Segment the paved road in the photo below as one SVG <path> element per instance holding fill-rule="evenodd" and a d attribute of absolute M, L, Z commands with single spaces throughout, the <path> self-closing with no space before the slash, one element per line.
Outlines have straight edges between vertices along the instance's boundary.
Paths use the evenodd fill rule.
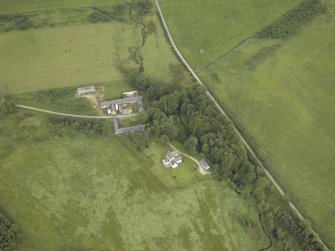
<path fill-rule="evenodd" d="M 168 143 L 170 147 L 174 149 L 176 151 L 180 153 L 180 154 L 185 156 L 189 158 L 195 162 L 197 163 L 195 164 L 197 164 L 199 168 L 199 172 L 204 175 L 211 174 L 211 173 L 203 169 L 199 161 L 193 157 L 185 153 L 180 151 L 173 145 L 170 142 Z"/>
<path fill-rule="evenodd" d="M 52 111 L 38 108 L 22 105 L 16 104 L 17 107 L 29 110 L 40 112 L 57 115 L 71 117 L 81 118 L 96 119 L 110 119 L 113 117 L 121 118 L 137 116 L 137 114 L 118 115 L 100 116 L 79 115 L 75 114 L 69 114 L 65 113 L 57 112 Z"/>
<path fill-rule="evenodd" d="M 183 63 L 199 84 L 207 88 L 206 86 L 197 75 L 185 59 L 179 50 L 174 41 L 171 34 L 160 6 L 159 0 L 155 0 L 158 12 L 165 30 L 175 52 Z M 242 141 L 249 152 L 253 157 L 256 161 L 258 165 L 262 167 L 265 173 L 282 196 L 286 196 L 283 190 L 268 171 L 257 156 L 246 140 L 235 126 L 233 123 L 234 132 L 235 131 Z M 219 104 L 215 99 L 211 93 L 207 89 L 206 95 L 210 98 L 221 113 L 225 115 L 229 119 L 230 119 Z M 292 201 L 289 201 L 289 205 L 296 214 L 301 220 L 305 219 L 301 212 L 297 208 Z M 319 240 L 323 245 L 326 250 L 329 250 L 327 246 L 321 239 L 317 233 L 314 229 L 312 229 L 313 233 L 317 236 Z"/>

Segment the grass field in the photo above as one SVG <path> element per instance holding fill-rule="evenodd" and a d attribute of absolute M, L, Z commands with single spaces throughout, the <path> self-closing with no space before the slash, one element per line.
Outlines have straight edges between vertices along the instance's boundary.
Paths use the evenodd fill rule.
<path fill-rule="evenodd" d="M 165 83 L 182 86 L 183 85 L 190 81 L 190 76 L 184 68 L 177 59 L 172 49 L 166 39 L 164 32 L 160 23 L 157 16 L 153 16 L 148 19 L 147 31 L 149 35 L 147 36 L 146 40 L 146 44 L 142 50 L 142 54 L 144 58 L 144 70 L 147 75 L 155 79 Z"/>
<path fill-rule="evenodd" d="M 189 63 L 196 69 L 200 70 L 204 67 L 229 51 L 242 41 L 247 39 L 300 2 L 300 0 L 262 0 L 250 1 L 246 0 L 228 1 L 216 0 L 206 1 L 196 0 L 161 0 L 161 6 L 164 12 L 167 16 L 167 21 L 171 31 L 183 55 L 185 55 Z M 202 48 L 206 53 L 199 53 Z"/>
<path fill-rule="evenodd" d="M 131 58 L 134 51 L 141 43 L 141 26 L 135 24 L 129 20 L 122 22 L 113 21 L 108 23 L 100 23 L 92 24 L 85 20 L 78 20 L 72 24 L 73 15 L 81 14 L 74 7 L 100 6 L 108 4 L 114 6 L 122 1 L 115 1 L 110 2 L 104 1 L 67 1 L 47 2 L 35 0 L 36 1 L 3 1 L 0 13 L 7 14 L 18 13 L 25 11 L 38 11 L 50 18 L 54 15 L 47 12 L 64 8 L 65 12 L 61 18 L 63 23 L 54 27 L 48 27 L 45 23 L 45 28 L 34 28 L 24 31 L 0 32 L 0 86 L 10 86 L 10 93 L 17 93 L 30 92 L 45 89 L 96 84 L 112 85 L 116 82 L 118 88 L 123 85 L 120 89 L 126 90 L 130 87 L 126 82 L 125 77 L 120 71 L 120 67 L 138 67 Z M 164 34 L 155 15 L 147 16 L 145 20 L 148 25 L 146 30 L 147 34 L 146 43 L 141 52 L 144 62 L 145 74 L 168 84 L 182 84 L 190 79 L 177 60 L 165 39 Z M 48 19 L 40 22 L 52 22 Z"/>
<path fill-rule="evenodd" d="M 217 4 L 222 3 L 222 8 L 199 8 L 200 2 L 162 0 L 162 6 L 176 41 L 191 64 L 196 67 L 200 76 L 211 89 L 257 149 L 263 149 L 273 164 L 271 171 L 297 205 L 310 219 L 330 245 L 335 245 L 334 232 L 335 221 L 334 220 L 335 206 L 333 197 L 335 173 L 332 168 L 335 159 L 334 146 L 335 131 L 334 108 L 334 87 L 333 83 L 335 70 L 334 60 L 335 48 L 335 36 L 334 1 L 327 1 L 328 14 L 317 17 L 310 23 L 304 26 L 300 32 L 289 40 L 259 39 L 250 39 L 240 44 L 246 37 L 263 27 L 256 25 L 251 18 L 248 25 L 224 15 L 229 8 L 224 1 L 211 1 Z M 261 16 L 266 24 L 292 6 L 300 1 L 262 1 L 265 6 L 262 10 L 238 7 L 243 1 L 234 1 L 236 10 L 248 10 L 248 15 Z M 205 38 L 219 47 L 212 53 L 205 54 L 203 60 L 196 52 L 201 45 L 201 38 Z M 250 70 L 247 63 L 253 55 L 260 54 L 261 48 L 276 48 L 272 54 L 264 56 L 257 64 L 256 69 Z M 204 18 L 202 22 L 192 22 L 196 16 L 214 16 L 215 10 L 223 12 L 222 23 L 217 23 L 213 18 Z M 224 32 L 220 29 L 219 24 L 235 22 L 234 31 Z M 217 52 L 221 49 L 223 54 L 236 46 L 238 46 L 209 67 L 205 68 L 206 64 L 222 53 Z M 269 6 L 272 10 L 264 17 L 264 12 Z M 192 31 L 181 35 L 185 28 Z M 237 13 L 239 18 L 244 13 Z M 215 41 L 219 38 L 222 44 Z M 232 42 L 231 47 L 225 45 Z M 217 48 L 211 44 L 209 48 Z M 244 36 L 238 36 L 241 31 Z M 215 28 L 208 29 L 209 25 Z"/>
<path fill-rule="evenodd" d="M 24 133 L 30 132 L 34 138 L 47 131 L 51 137 L 39 141 L 11 140 L 11 151 L 0 159 L 0 209 L 21 226 L 22 232 L 22 239 L 19 250 L 177 250 L 256 250 L 267 246 L 267 240 L 261 229 L 254 203 L 237 195 L 234 191 L 211 179 L 202 180 L 194 176 L 191 169 L 195 163 L 188 162 L 173 173 L 177 178 L 179 184 L 174 180 L 170 182 L 170 177 L 160 160 L 166 149 L 153 143 L 145 150 L 145 154 L 134 150 L 127 138 L 112 136 L 87 136 L 78 134 L 73 137 L 53 137 L 47 126 L 44 115 L 22 113 L 0 121 L 1 141 L 12 138 L 14 130 Z M 250 226 L 242 225 L 244 220 L 250 221 Z M 24 123 L 28 119 L 37 123 Z M 22 122 L 17 125 L 18 116 Z"/>
<path fill-rule="evenodd" d="M 123 1 L 121 0 L 75 0 L 67 1 L 69 0 L 54 0 L 50 1 L 32 0 L 2 0 L 0 3 L 0 14 L 24 13 L 30 12 L 50 10 L 51 9 L 61 9 L 72 8 L 89 7 L 94 6 L 96 7 L 123 3 Z"/>
<path fill-rule="evenodd" d="M 138 38 L 138 31 L 131 26 L 114 22 L 105 24 L 88 24 L 72 26 L 58 27 L 50 29 L 38 29 L 21 32 L 0 33 L 0 56 L 2 59 L 0 63 L 0 74 L 1 83 L 10 85 L 11 89 L 11 93 L 26 92 L 59 87 L 85 85 L 111 81 L 119 81 L 124 78 L 119 72 L 117 68 L 119 60 L 126 59 L 129 55 L 128 49 L 134 45 L 134 41 Z"/>

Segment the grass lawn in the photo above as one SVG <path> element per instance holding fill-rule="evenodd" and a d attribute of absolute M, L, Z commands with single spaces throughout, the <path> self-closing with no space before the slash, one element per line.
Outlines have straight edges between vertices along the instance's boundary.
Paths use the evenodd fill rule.
<path fill-rule="evenodd" d="M 334 110 L 334 83 L 335 76 L 334 53 L 335 30 L 334 1 L 325 1 L 328 5 L 328 14 L 318 17 L 311 23 L 304 26 L 300 33 L 287 41 L 268 39 L 249 39 L 207 69 L 198 69 L 198 73 L 238 124 L 256 148 L 264 150 L 273 164 L 271 171 L 297 205 L 316 226 L 323 238 L 331 245 L 335 245 L 334 231 L 335 221 L 335 206 L 333 197 L 335 173 L 332 167 L 335 159 L 334 148 L 335 129 Z M 201 46 L 201 38 L 206 37 L 209 43 L 215 43 L 216 39 L 222 36 L 222 51 L 228 51 L 225 43 L 231 41 L 236 47 L 248 34 L 238 37 L 237 33 L 247 28 L 253 33 L 261 28 L 250 20 L 248 25 L 236 18 L 231 19 L 223 13 L 230 7 L 220 9 L 223 14 L 221 23 L 213 24 L 210 18 L 204 18 L 203 22 L 195 22 L 191 25 L 188 16 L 200 9 L 206 11 L 206 8 L 198 8 L 201 4 L 193 1 L 189 12 L 184 11 L 191 1 L 181 1 L 163 0 L 162 4 L 173 33 L 184 54 L 193 66 L 204 66 L 213 58 L 210 53 L 204 55 L 204 59 L 200 59 L 194 51 Z M 266 1 L 262 10 L 249 11 L 248 15 L 256 15 L 268 22 L 295 2 L 275 1 Z M 272 56 L 264 59 L 254 70 L 249 70 L 246 62 L 264 47 L 279 46 Z M 235 32 L 221 32 L 220 25 L 231 22 L 236 23 Z M 183 38 L 181 34 L 185 27 L 189 30 L 194 30 L 194 34 L 187 32 Z M 240 11 L 244 8 L 238 8 L 239 1 L 235 2 L 235 11 Z M 269 5 L 273 10 L 264 15 Z M 212 25 L 213 29 L 208 29 L 208 25 Z M 214 55 L 220 55 L 216 49 Z M 215 13 L 215 7 L 210 12 Z M 211 44 L 209 48 L 216 48 Z M 223 36 L 228 36 L 226 41 Z M 223 5 L 228 3 L 221 1 Z M 238 17 L 243 16 L 240 12 Z"/>
<path fill-rule="evenodd" d="M 153 170 L 158 167 L 165 171 L 160 158 L 155 158 L 166 150 L 152 143 L 144 154 L 133 149 L 126 137 L 106 136 L 91 136 L 79 135 L 71 137 L 50 137 L 44 140 L 19 142 L 20 138 L 15 138 L 9 131 L 17 130 L 21 133 L 29 132 L 36 136 L 48 129 L 43 114 L 33 118 L 29 114 L 30 122 L 32 118 L 40 123 L 25 123 L 15 124 L 17 118 L 0 120 L 1 141 L 14 137 L 16 141 L 11 141 L 11 151 L 0 158 L 0 209 L 21 226 L 23 238 L 18 250 L 85 250 L 89 249 L 100 250 L 248 250 L 257 250 L 267 246 L 267 240 L 261 229 L 254 203 L 237 195 L 234 191 L 211 179 L 202 180 L 182 187 L 172 183 L 168 184 L 164 177 L 167 173 L 158 173 Z M 184 174 L 175 173 L 181 180 L 190 175 L 185 173 L 195 164 L 186 162 L 179 170 L 186 169 Z M 251 224 L 248 228 L 242 224 L 242 219 L 246 219 Z M 25 116 L 22 112 L 18 115 L 22 121 L 26 121 Z"/>
<path fill-rule="evenodd" d="M 142 124 L 141 123 L 138 117 L 136 116 L 132 117 L 126 117 L 121 119 L 120 121 L 121 127 L 129 127 L 134 126 Z"/>

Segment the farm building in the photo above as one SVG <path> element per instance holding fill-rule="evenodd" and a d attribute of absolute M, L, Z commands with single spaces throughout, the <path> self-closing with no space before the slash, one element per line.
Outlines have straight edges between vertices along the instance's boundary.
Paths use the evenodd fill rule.
<path fill-rule="evenodd" d="M 210 168 L 210 167 L 207 162 L 203 159 L 199 161 L 199 162 L 201 166 L 204 170 L 209 170 Z"/>
<path fill-rule="evenodd" d="M 118 112 L 122 114 L 128 114 L 132 113 L 133 109 L 129 106 L 132 104 L 136 105 L 138 110 L 140 111 L 144 110 L 144 106 L 142 100 L 142 96 L 137 96 L 133 97 L 126 97 L 122 99 L 113 100 L 111 101 L 107 101 L 101 102 L 101 106 L 102 110 L 107 108 L 107 113 L 111 115 L 115 115 Z"/>
<path fill-rule="evenodd" d="M 137 97 L 138 96 L 138 92 L 136 91 L 130 91 L 128 92 L 123 92 L 122 95 L 123 98 L 133 97 Z"/>
<path fill-rule="evenodd" d="M 180 154 L 176 151 L 171 151 L 173 152 L 168 151 L 165 157 L 162 162 L 166 168 L 170 167 L 174 168 L 178 167 L 179 164 L 182 163 L 182 158 Z"/>
<path fill-rule="evenodd" d="M 79 96 L 91 93 L 96 91 L 96 90 L 95 86 L 91 85 L 93 86 L 89 86 L 77 88 L 77 95 Z"/>
<path fill-rule="evenodd" d="M 114 131 L 116 135 L 121 134 L 126 134 L 136 132 L 143 132 L 145 129 L 145 125 L 140 125 L 128 127 L 121 128 L 120 124 L 120 120 L 119 119 L 114 117 L 113 119 L 112 117 L 112 122 L 114 127 Z"/>

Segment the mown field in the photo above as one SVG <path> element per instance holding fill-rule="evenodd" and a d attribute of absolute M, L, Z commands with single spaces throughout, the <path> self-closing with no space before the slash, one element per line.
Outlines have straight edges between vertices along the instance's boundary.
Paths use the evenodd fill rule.
<path fill-rule="evenodd" d="M 231 189 L 212 179 L 203 180 L 192 173 L 193 163 L 187 160 L 179 170 L 168 170 L 163 167 L 161 159 L 167 149 L 153 143 L 143 153 L 133 149 L 130 141 L 124 137 L 116 137 L 109 133 L 105 135 L 96 135 L 89 133 L 71 133 L 72 128 L 62 125 L 62 134 L 58 134 L 57 125 L 48 126 L 47 116 L 23 111 L 10 116 L 0 122 L 1 142 L 7 142 L 6 152 L 1 151 L 0 174 L 0 208 L 7 214 L 9 218 L 20 225 L 22 235 L 19 250 L 186 250 L 257 250 L 268 245 L 267 239 L 260 226 L 254 202 L 239 196 Z"/>
<path fill-rule="evenodd" d="M 187 59 L 240 127 L 258 152 L 265 153 L 271 164 L 271 172 L 298 206 L 318 229 L 324 239 L 331 245 L 335 245 L 334 232 L 334 217 L 335 209 L 333 195 L 335 174 L 332 168 L 335 159 L 334 148 L 334 89 L 335 67 L 334 63 L 335 45 L 334 1 L 322 1 L 327 7 L 327 14 L 317 15 L 313 20 L 302 24 L 290 36 L 281 38 L 259 38 L 250 36 L 262 30 L 293 6 L 302 1 L 262 1 L 264 8 L 247 8 L 245 1 L 235 1 L 232 7 L 237 13 L 232 16 L 225 14 L 230 5 L 224 1 L 211 1 L 200 8 L 201 4 L 193 1 L 184 1 L 162 0 L 162 6 L 175 39 Z M 204 41 L 206 37 L 210 48 L 219 48 L 202 56 L 198 52 L 201 47 L 205 49 Z M 264 22 L 261 26 L 256 25 L 257 19 L 252 18 L 252 15 L 262 18 Z M 218 23 L 214 14 L 222 12 L 222 22 Z M 245 22 L 240 21 L 239 17 L 246 17 Z M 207 17 L 195 22 L 200 16 Z M 224 56 L 213 61 L 219 55 Z M 272 11 L 265 11 L 268 7 Z M 184 33 L 185 29 L 191 32 Z M 232 43 L 227 48 L 227 43 Z"/>

